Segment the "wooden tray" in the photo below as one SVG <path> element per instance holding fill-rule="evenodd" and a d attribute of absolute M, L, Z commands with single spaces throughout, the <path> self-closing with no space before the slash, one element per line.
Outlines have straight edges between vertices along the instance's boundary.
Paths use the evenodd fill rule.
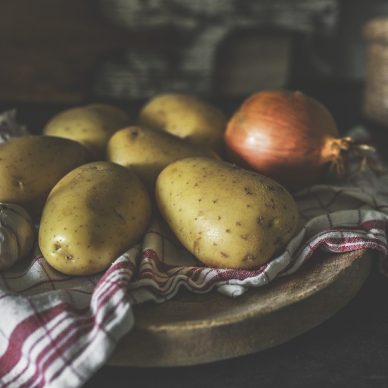
<path fill-rule="evenodd" d="M 314 258 L 301 269 L 297 274 L 279 279 L 267 286 L 252 290 L 237 299 L 231 299 L 214 292 L 204 295 L 196 295 L 186 292 L 181 292 L 172 300 L 161 304 L 149 303 L 135 307 L 136 327 L 121 340 L 108 365 L 117 366 L 160 367 L 192 365 L 230 358 L 266 349 L 285 342 L 323 322 L 343 307 L 355 296 L 370 272 L 371 258 L 365 251 L 356 251 L 350 253 Z"/>

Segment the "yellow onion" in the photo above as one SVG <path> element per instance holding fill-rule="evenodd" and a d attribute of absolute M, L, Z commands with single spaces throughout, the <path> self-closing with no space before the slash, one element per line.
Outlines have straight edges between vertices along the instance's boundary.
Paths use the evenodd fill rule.
<path fill-rule="evenodd" d="M 320 181 L 328 167 L 333 166 L 340 168 L 343 164 L 343 152 L 348 150 L 352 142 L 351 138 L 347 137 L 340 138 L 334 118 L 330 113 L 320 102 L 297 91 L 264 91 L 253 95 L 244 101 L 242 105 L 229 120 L 225 134 L 225 140 L 228 154 L 233 161 L 239 164 L 253 169 L 276 180 L 291 190 L 298 189 Z"/>

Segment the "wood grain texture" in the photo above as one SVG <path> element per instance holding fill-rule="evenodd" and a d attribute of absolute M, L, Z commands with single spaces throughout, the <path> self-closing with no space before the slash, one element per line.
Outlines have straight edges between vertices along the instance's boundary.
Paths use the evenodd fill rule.
<path fill-rule="evenodd" d="M 183 291 L 172 300 L 159 305 L 150 303 L 135 307 L 135 328 L 121 340 L 109 363 L 116 366 L 157 367 L 192 365 L 230 358 L 266 349 L 285 342 L 323 322 L 348 303 L 356 294 L 370 273 L 371 257 L 364 250 L 355 252 L 315 258 L 297 273 L 291 276 L 279 279 L 264 288 L 251 290 L 240 298 L 230 299 L 215 292 L 205 295 L 194 295 Z"/>

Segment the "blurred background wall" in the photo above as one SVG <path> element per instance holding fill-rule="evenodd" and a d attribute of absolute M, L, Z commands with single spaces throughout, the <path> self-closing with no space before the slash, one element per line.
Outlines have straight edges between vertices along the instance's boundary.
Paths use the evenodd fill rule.
<path fill-rule="evenodd" d="M 0 0 L 0 104 L 42 103 L 47 104 L 75 104 L 92 99 L 125 101 L 145 99 L 154 94 L 165 91 L 181 91 L 216 99 L 237 99 L 264 88 L 298 88 L 319 95 L 319 87 L 334 84 L 338 90 L 342 85 L 350 86 L 345 97 L 354 98 L 353 89 L 361 90 L 365 77 L 365 45 L 362 35 L 362 29 L 366 22 L 377 16 L 388 16 L 388 1 L 382 0 L 125 0 Z M 354 105 L 350 100 L 348 110 Z"/>

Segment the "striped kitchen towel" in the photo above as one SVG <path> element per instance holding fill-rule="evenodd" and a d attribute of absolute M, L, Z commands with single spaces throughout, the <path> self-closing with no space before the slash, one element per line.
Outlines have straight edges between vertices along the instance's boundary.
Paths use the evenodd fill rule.
<path fill-rule="evenodd" d="M 387 272 L 384 264 L 388 251 L 386 230 L 388 218 L 388 175 L 378 175 L 369 168 L 358 169 L 360 162 L 354 159 L 347 179 L 328 185 L 315 185 L 295 194 L 301 218 L 300 230 L 281 254 L 262 267 L 252 271 L 208 268 L 203 266 L 179 244 L 160 219 L 154 219 L 140 244 L 123 253 L 103 274 L 85 277 L 72 277 L 63 275 L 51 268 L 36 248 L 32 256 L 0 274 L 0 310 L 3 317 L 0 321 L 0 387 L 80 387 L 100 367 L 107 361 L 121 337 L 132 329 L 136 318 L 133 314 L 132 305 L 148 301 L 163 302 L 173 297 L 181 287 L 197 293 L 205 293 L 216 290 L 230 297 L 237 297 L 250 288 L 267 284 L 277 277 L 285 276 L 296 271 L 319 250 L 332 253 L 366 249 L 376 252 L 380 258 L 381 270 Z"/>

